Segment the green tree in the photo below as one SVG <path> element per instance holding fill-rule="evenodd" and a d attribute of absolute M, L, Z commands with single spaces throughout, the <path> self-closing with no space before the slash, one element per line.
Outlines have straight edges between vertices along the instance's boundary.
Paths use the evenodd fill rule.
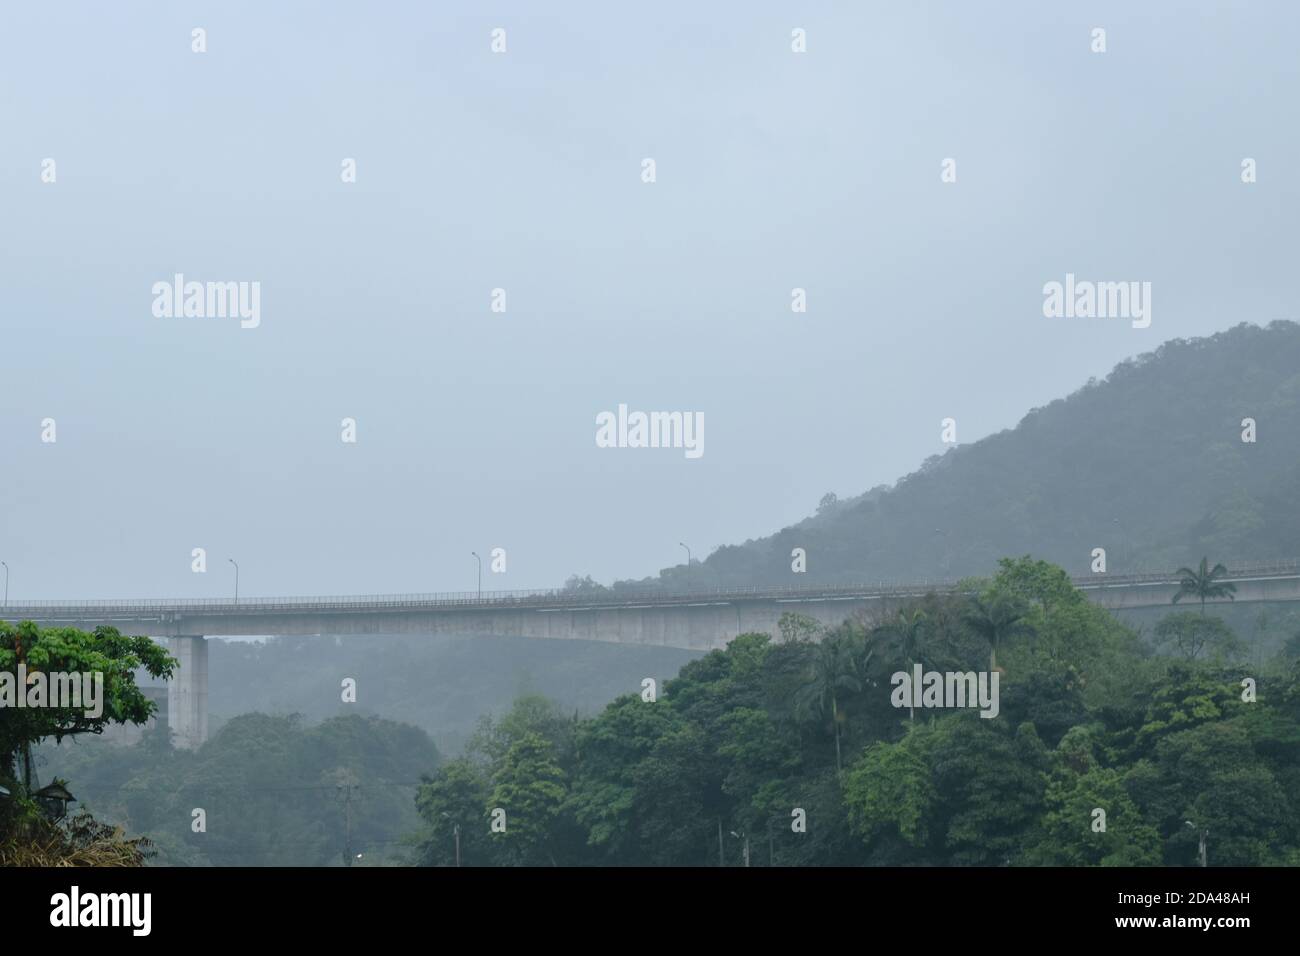
<path fill-rule="evenodd" d="M 431 775 L 425 774 L 416 796 L 416 807 L 426 826 L 417 839 L 416 863 L 421 866 L 447 866 L 456 864 L 456 852 L 459 845 L 461 866 L 476 866 L 492 863 L 494 848 L 488 838 L 484 812 L 488 796 L 488 783 L 480 767 L 464 757 L 448 762 Z"/>
<path fill-rule="evenodd" d="M 1029 632 L 1029 624 L 1025 621 L 1027 609 L 1023 601 L 1014 596 L 995 589 L 991 590 L 973 598 L 970 607 L 964 617 L 964 621 L 971 631 L 987 643 L 990 649 L 990 670 L 997 670 L 997 650 L 1010 639 Z"/>
<path fill-rule="evenodd" d="M 552 828 L 559 816 L 567 793 L 565 774 L 557 762 L 554 746 L 540 734 L 529 731 L 513 742 L 493 775 L 493 789 L 489 799 L 488 814 L 498 809 L 505 811 L 505 830 L 492 832 L 492 837 L 512 861 L 520 865 L 534 865 L 544 861 L 556 866 Z"/>
<path fill-rule="evenodd" d="M 909 724 L 905 735 L 897 744 L 873 744 L 846 776 L 843 790 L 851 827 L 865 842 L 877 861 L 884 863 L 933 863 L 949 865 L 1005 865 L 1016 861 L 1041 814 L 1048 754 L 1030 724 L 1024 724 L 1014 734 L 972 714 L 956 714 L 919 724 Z M 891 850 L 891 838 L 902 845 Z"/>
<path fill-rule="evenodd" d="M 880 628 L 879 632 L 884 639 L 884 644 L 890 652 L 905 664 L 909 675 L 916 663 L 921 662 L 925 642 L 928 635 L 929 621 L 924 611 L 918 608 L 900 608 L 890 620 Z M 909 720 L 914 719 L 914 706 L 909 702 Z"/>
<path fill-rule="evenodd" d="M 1206 723 L 1230 719 L 1240 714 L 1245 705 L 1240 698 L 1240 689 L 1231 681 L 1211 672 L 1204 666 L 1179 661 L 1170 664 L 1162 671 L 1151 672 L 1145 711 L 1139 727 L 1125 737 L 1131 739 L 1129 759 L 1149 756 L 1165 737 Z"/>
<path fill-rule="evenodd" d="M 814 641 L 822 633 L 823 627 L 817 620 L 809 616 L 793 612 L 784 612 L 778 620 L 778 629 L 782 642 Z"/>
<path fill-rule="evenodd" d="M 1041 620 L 1044 625 L 1049 624 L 1053 609 L 1083 603 L 1085 599 L 1074 587 L 1064 569 L 1054 564 L 1025 555 L 1017 559 L 1002 558 L 999 562 L 999 570 L 995 578 L 995 586 L 1004 593 L 1013 594 L 1025 601 L 1032 602 L 1041 613 Z"/>
<path fill-rule="evenodd" d="M 595 594 L 606 593 L 609 589 L 595 581 L 590 575 L 580 576 L 575 574 L 566 579 L 564 590 L 586 594 Z"/>
<path fill-rule="evenodd" d="M 725 737 L 718 744 L 718 754 L 725 763 L 726 771 L 722 786 L 723 792 L 734 801 L 736 821 L 756 839 L 765 836 L 772 813 L 776 808 L 773 794 L 780 791 L 780 784 L 797 770 L 799 763 L 795 742 L 771 716 L 766 710 L 755 708 L 738 708 L 727 715 L 723 723 Z"/>
<path fill-rule="evenodd" d="M 1182 612 L 1168 614 L 1159 621 L 1154 631 L 1154 638 L 1157 646 L 1172 646 L 1180 656 L 1189 661 L 1196 660 L 1204 650 L 1221 659 L 1236 659 L 1244 652 L 1245 646 L 1221 618 L 1205 616 L 1203 612 Z"/>
<path fill-rule="evenodd" d="M 568 801 L 570 811 L 583 829 L 587 845 L 594 850 L 599 861 L 632 863 L 646 862 L 654 851 L 645 841 L 645 825 L 654 814 L 669 809 L 655 806 L 641 785 L 644 781 L 643 767 L 648 761 L 667 759 L 660 747 L 665 738 L 687 726 L 667 699 L 649 703 L 631 693 L 615 700 L 600 714 L 582 724 L 577 741 L 578 762 Z"/>
<path fill-rule="evenodd" d="M 1085 772 L 1079 774 L 1064 768 L 1053 774 L 1046 789 L 1045 808 L 1039 841 L 1027 854 L 1026 862 L 1038 865 L 1069 866 L 1156 866 L 1162 863 L 1161 842 L 1158 832 L 1146 821 L 1124 788 L 1121 772 L 1091 765 Z M 1097 817 L 1097 810 L 1104 811 L 1104 817 Z M 1105 830 L 1099 829 L 1104 819 Z"/>
<path fill-rule="evenodd" d="M 1102 760 L 1107 751 L 1105 729 L 1099 724 L 1079 724 L 1067 731 L 1053 753 L 1037 840 L 1027 850 L 1022 861 L 1030 865 L 1108 866 L 1159 865 L 1162 861 L 1160 835 L 1142 814 L 1125 787 L 1124 773 L 1119 769 L 1103 767 Z"/>
<path fill-rule="evenodd" d="M 674 724 L 655 744 L 650 754 L 635 766 L 631 778 L 635 793 L 634 812 L 639 843 L 644 859 L 655 865 L 711 865 L 716 856 L 716 824 L 731 811 L 721 791 L 713 742 L 699 725 L 684 722 Z"/>
<path fill-rule="evenodd" d="M 936 812 L 945 825 L 942 830 L 945 862 L 958 865 L 1008 865 L 1017 861 L 1042 813 L 1049 755 L 1031 724 L 1021 724 L 1012 734 L 1006 724 L 967 712 L 956 714 L 935 722 L 941 731 L 931 757 L 934 785 L 943 799 Z"/>
<path fill-rule="evenodd" d="M 799 693 L 797 706 L 802 714 L 824 717 L 829 710 L 834 732 L 837 773 L 842 770 L 840 737 L 842 720 L 839 703 L 844 694 L 861 692 L 862 682 L 859 665 L 859 653 L 853 634 L 841 631 L 829 634 L 818 644 L 808 670 L 804 684 Z"/>
<path fill-rule="evenodd" d="M 1230 600 L 1235 600 L 1236 587 L 1233 583 L 1218 580 L 1228 574 L 1227 568 L 1221 563 L 1215 565 L 1212 569 L 1208 568 L 1208 559 L 1204 556 L 1196 570 L 1183 566 L 1175 574 L 1180 578 L 1179 589 L 1172 599 L 1176 605 L 1184 597 L 1190 596 L 1199 599 L 1203 616 L 1207 599 L 1214 599 L 1226 597 Z"/>
<path fill-rule="evenodd" d="M 30 754 L 31 747 L 49 736 L 57 742 L 80 734 L 100 734 L 109 723 L 145 723 L 155 709 L 135 683 L 136 670 L 142 670 L 154 678 L 169 678 L 177 662 L 149 637 L 125 637 L 112 627 L 100 627 L 89 633 L 66 627 L 41 628 L 29 620 L 15 625 L 0 620 L 0 694 L 25 693 L 31 688 L 18 685 L 18 670 L 21 665 L 29 677 L 39 674 L 48 686 L 49 674 L 102 675 L 102 713 L 87 717 L 87 707 L 14 707 L 12 700 L 0 709 L 0 781 L 17 784 L 16 761 Z"/>
<path fill-rule="evenodd" d="M 572 756 L 577 725 L 576 715 L 565 715 L 553 701 L 536 694 L 523 694 L 515 699 L 509 710 L 496 721 L 489 716 L 481 719 L 475 732 L 467 743 L 466 754 L 498 767 L 513 744 L 530 734 L 538 734 L 554 747 L 557 759 L 562 764 L 567 764 Z"/>
<path fill-rule="evenodd" d="M 1166 863 L 1189 865 L 1195 864 L 1199 831 L 1208 828 L 1210 865 L 1261 865 L 1279 862 L 1285 856 L 1288 836 L 1294 841 L 1295 807 L 1260 753 L 1246 716 L 1257 703 L 1233 710 L 1241 716 L 1226 720 L 1210 720 L 1168 735 L 1158 742 L 1152 759 L 1135 766 L 1127 782 L 1129 790 L 1166 839 Z"/>
<path fill-rule="evenodd" d="M 869 844 L 891 829 L 909 846 L 924 850 L 930 838 L 928 828 L 933 807 L 937 799 L 928 758 L 928 743 L 936 733 L 931 727 L 913 725 L 904 739 L 897 743 L 878 742 L 868 747 L 843 781 L 843 797 L 851 830 Z"/>

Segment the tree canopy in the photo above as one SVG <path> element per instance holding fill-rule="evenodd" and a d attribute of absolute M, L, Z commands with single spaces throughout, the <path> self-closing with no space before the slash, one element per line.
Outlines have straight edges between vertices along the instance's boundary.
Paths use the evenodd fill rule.
<path fill-rule="evenodd" d="M 779 639 L 752 633 L 685 666 L 653 702 L 628 692 L 592 718 L 572 720 L 536 699 L 524 699 L 499 721 L 489 721 L 470 755 L 429 776 L 418 799 L 426 835 L 438 848 L 424 862 L 448 866 L 451 848 L 444 811 L 474 822 L 476 848 L 465 864 L 742 865 L 746 843 L 752 865 L 1196 865 L 1197 835 L 1187 822 L 1209 829 L 1210 865 L 1296 863 L 1300 841 L 1300 660 L 1280 653 L 1260 669 L 1248 669 L 1224 622 L 1174 610 L 1165 631 L 1177 632 L 1187 617 L 1225 637 L 1213 653 L 1154 647 L 1073 589 L 1061 568 L 1026 557 L 1001 561 L 998 573 L 966 594 L 923 597 L 823 632 L 787 619 Z M 984 672 L 993 646 L 1002 680 L 1000 713 L 990 720 L 969 709 L 897 708 L 890 703 L 889 676 L 917 664 L 944 671 Z M 511 822 L 496 844 L 487 839 L 489 815 L 498 806 Z"/>

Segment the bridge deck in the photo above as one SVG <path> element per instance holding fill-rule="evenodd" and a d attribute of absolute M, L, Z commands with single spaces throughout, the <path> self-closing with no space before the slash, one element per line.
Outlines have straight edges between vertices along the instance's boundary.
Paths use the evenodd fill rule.
<path fill-rule="evenodd" d="M 386 595 L 279 597 L 168 599 L 53 600 L 7 603 L 0 611 L 0 619 L 50 621 L 103 619 L 108 620 L 162 620 L 174 617 L 276 617 L 288 614 L 334 615 L 404 612 L 599 609 L 684 606 L 752 602 L 816 602 L 901 598 L 954 592 L 961 584 L 954 580 L 930 580 L 900 584 L 880 582 L 875 584 L 729 588 L 676 591 L 637 586 L 595 590 L 550 589 Z M 1094 574 L 1071 577 L 1072 583 L 1082 591 L 1134 590 L 1177 587 L 1179 579 L 1168 570 L 1125 575 Z M 1300 580 L 1300 560 L 1238 566 L 1224 580 L 1237 584 Z"/>

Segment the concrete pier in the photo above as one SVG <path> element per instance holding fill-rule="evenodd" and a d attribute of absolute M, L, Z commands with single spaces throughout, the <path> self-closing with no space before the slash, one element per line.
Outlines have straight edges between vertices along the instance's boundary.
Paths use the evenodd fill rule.
<path fill-rule="evenodd" d="M 179 749 L 196 749 L 206 741 L 208 736 L 208 647 L 204 636 L 174 636 L 169 639 L 171 655 L 178 660 L 179 666 L 168 686 L 168 722 L 173 745 Z"/>
<path fill-rule="evenodd" d="M 9 605 L 0 617 L 14 621 L 32 620 L 43 626 L 72 626 L 84 630 L 108 624 L 127 634 L 144 634 L 167 640 L 180 665 L 168 691 L 169 726 L 175 747 L 199 747 L 208 737 L 208 649 L 204 635 L 229 636 L 411 634 L 483 635 L 559 640 L 585 640 L 706 650 L 725 647 L 736 635 L 752 631 L 776 635 L 781 614 L 794 611 L 830 627 L 857 613 L 879 620 L 907 600 L 956 590 L 956 582 L 918 582 L 909 584 L 764 586 L 676 593 L 653 590 L 571 591 L 561 590 L 366 596 L 172 600 L 46 601 Z M 1089 574 L 1073 578 L 1073 584 L 1092 602 L 1112 610 L 1151 607 L 1173 608 L 1181 580 L 1175 571 L 1125 575 Z M 1235 603 L 1300 601 L 1300 560 L 1235 565 L 1224 579 L 1236 585 Z"/>

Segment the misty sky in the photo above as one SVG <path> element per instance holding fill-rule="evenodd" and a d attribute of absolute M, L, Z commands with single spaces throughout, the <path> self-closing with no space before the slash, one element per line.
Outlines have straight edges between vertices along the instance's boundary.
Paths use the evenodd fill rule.
<path fill-rule="evenodd" d="M 826 490 L 847 496 L 901 476 L 941 450 L 939 420 L 954 416 L 964 444 L 995 431 L 1161 341 L 1295 316 L 1300 7 L 1293 3 L 432 3 L 22 3 L 0 13 L 0 461 L 0 557 L 12 567 L 10 599 L 229 595 L 235 556 L 244 595 L 411 592 L 474 588 L 473 550 L 508 549 L 509 573 L 484 576 L 484 588 L 550 587 L 576 571 L 605 581 L 654 573 L 685 556 L 772 532 L 809 514 Z M 153 316 L 151 285 L 178 272 L 196 280 L 261 282 L 261 324 Z M 1043 284 L 1065 277 L 1152 282 L 1152 323 L 1043 317 Z M 703 412 L 706 451 L 596 448 L 595 416 L 618 407 Z M 191 548 L 207 548 L 209 573 L 190 573 Z M 808 313 L 791 313 L 791 288 L 808 289 Z M 1258 160 L 1258 183 L 1239 181 L 1243 156 Z M 492 288 L 507 289 L 508 313 L 489 312 Z M 358 443 L 340 442 L 342 418 L 358 419 Z M 508 53 L 490 52 L 491 28 L 506 28 Z M 790 52 L 792 28 L 807 30 L 808 53 Z M 1094 26 L 1107 29 L 1107 53 L 1089 51 Z M 943 158 L 957 159 L 958 182 L 940 183 Z M 357 183 L 339 181 L 344 157 L 357 159 Z M 207 29 L 207 53 L 190 52 L 195 26 Z M 656 159 L 657 183 L 641 182 L 642 158 Z M 57 443 L 40 442 L 45 417 L 57 420 Z M 43 159 L 57 161 L 57 183 L 40 182 Z"/>

